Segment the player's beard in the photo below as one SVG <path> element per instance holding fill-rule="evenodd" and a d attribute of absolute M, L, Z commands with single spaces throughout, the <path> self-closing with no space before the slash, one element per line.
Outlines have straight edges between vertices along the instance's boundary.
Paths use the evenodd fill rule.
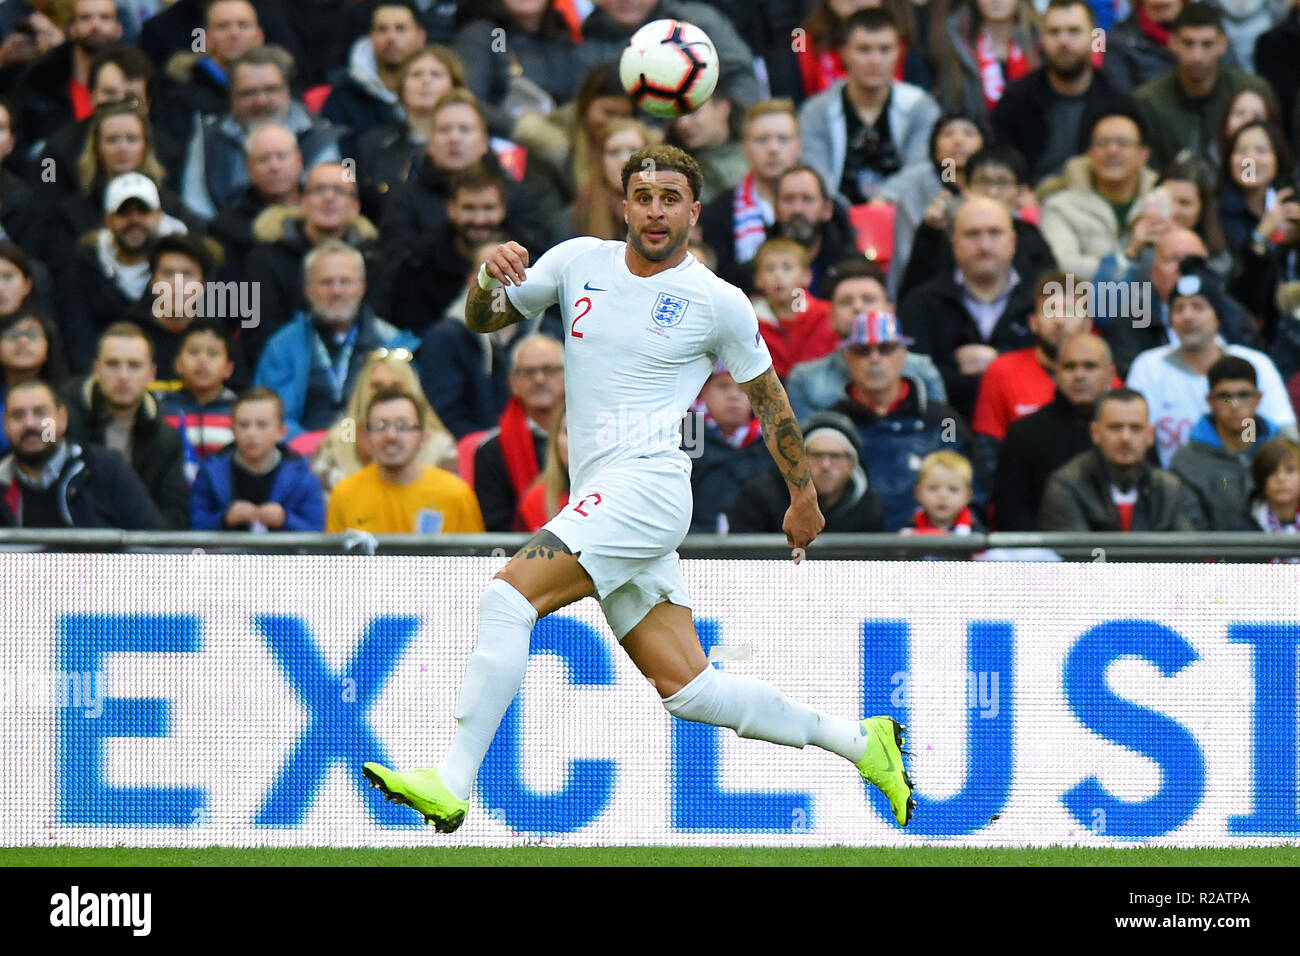
<path fill-rule="evenodd" d="M 689 237 L 689 226 L 676 233 L 670 226 L 664 225 L 668 232 L 668 242 L 660 251 L 651 251 L 644 246 L 641 240 L 641 232 L 649 226 L 643 226 L 638 229 L 629 229 L 627 240 L 639 256 L 648 261 L 657 262 L 669 259 L 678 253 Z"/>

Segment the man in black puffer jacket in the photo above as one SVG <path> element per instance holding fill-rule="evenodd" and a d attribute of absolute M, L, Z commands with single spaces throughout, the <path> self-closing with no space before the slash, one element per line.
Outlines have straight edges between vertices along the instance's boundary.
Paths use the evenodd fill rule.
<path fill-rule="evenodd" d="M 138 477 L 120 455 L 92 445 L 81 445 L 65 440 L 68 420 L 66 406 L 46 383 L 34 379 L 16 385 L 8 392 L 4 418 L 5 433 L 13 449 L 0 462 L 0 526 L 32 528 L 117 528 L 131 530 L 161 530 L 163 521 Z M 45 430 L 53 424 L 52 436 Z"/>

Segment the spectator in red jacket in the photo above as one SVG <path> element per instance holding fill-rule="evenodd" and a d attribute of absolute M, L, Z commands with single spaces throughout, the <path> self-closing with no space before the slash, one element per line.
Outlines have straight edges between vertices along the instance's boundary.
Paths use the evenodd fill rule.
<path fill-rule="evenodd" d="M 774 238 L 764 242 L 755 257 L 755 284 L 759 293 L 751 297 L 759 322 L 759 329 L 772 356 L 774 370 L 783 380 L 794 365 L 825 356 L 838 345 L 838 338 L 830 324 L 830 305 L 826 300 L 812 296 L 808 288 L 812 280 L 807 249 L 792 239 Z"/>
<path fill-rule="evenodd" d="M 1044 275 L 1038 280 L 1034 310 L 1029 315 L 1029 327 L 1036 340 L 1035 346 L 1003 353 L 993 360 L 980 381 L 971 429 L 999 442 L 1005 437 L 1008 424 L 1016 419 L 1029 414 L 1051 401 L 1056 388 L 1055 375 L 1059 348 L 1071 337 L 1091 330 L 1089 283 L 1072 283 L 1063 271 L 1055 270 Z"/>

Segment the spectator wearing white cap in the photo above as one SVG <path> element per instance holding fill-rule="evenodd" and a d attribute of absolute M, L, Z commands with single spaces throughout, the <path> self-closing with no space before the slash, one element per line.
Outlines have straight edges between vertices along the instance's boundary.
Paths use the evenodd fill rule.
<path fill-rule="evenodd" d="M 150 277 L 148 257 L 151 242 L 160 236 L 187 233 L 185 223 L 163 212 L 158 187 L 149 177 L 135 171 L 112 178 L 104 188 L 103 225 L 82 237 L 73 254 L 62 268 L 55 262 L 58 285 L 64 296 L 60 310 L 69 363 L 75 372 L 86 372 L 94 358 L 93 350 L 101 332 L 127 315 L 148 289 Z"/>
<path fill-rule="evenodd" d="M 983 460 L 965 421 L 952 406 L 930 400 L 920 380 L 901 375 L 907 348 L 913 341 L 901 333 L 896 317 L 886 311 L 855 317 L 841 346 L 852 377 L 844 398 L 832 408 L 848 417 L 855 425 L 863 450 L 864 465 L 873 487 L 884 501 L 886 531 L 897 531 L 912 519 L 914 506 L 913 488 L 923 459 L 932 452 L 947 449 L 965 455 L 972 463 L 974 503 L 982 507 L 988 485 Z"/>
<path fill-rule="evenodd" d="M 880 498 L 870 487 L 861 460 L 861 447 L 853 423 L 837 412 L 822 411 L 811 415 L 802 422 L 805 448 L 820 508 L 826 521 L 824 533 L 867 533 L 884 531 L 884 509 Z M 751 479 L 741 487 L 728 513 L 731 533 L 781 533 L 785 513 L 789 506 L 789 490 L 777 469 L 770 467 L 767 471 Z"/>

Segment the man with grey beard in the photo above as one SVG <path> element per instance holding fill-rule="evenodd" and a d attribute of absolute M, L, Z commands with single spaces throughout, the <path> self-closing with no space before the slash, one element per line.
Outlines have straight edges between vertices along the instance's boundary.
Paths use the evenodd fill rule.
<path fill-rule="evenodd" d="M 297 311 L 291 321 L 269 338 L 256 368 L 253 384 L 271 388 L 283 398 L 290 439 L 302 432 L 328 429 L 343 411 L 363 362 L 375 348 L 414 349 L 419 341 L 411 334 L 398 331 L 365 306 L 366 278 L 363 254 L 339 239 L 328 239 L 308 252 L 303 261 L 304 294 L 309 308 Z"/>

